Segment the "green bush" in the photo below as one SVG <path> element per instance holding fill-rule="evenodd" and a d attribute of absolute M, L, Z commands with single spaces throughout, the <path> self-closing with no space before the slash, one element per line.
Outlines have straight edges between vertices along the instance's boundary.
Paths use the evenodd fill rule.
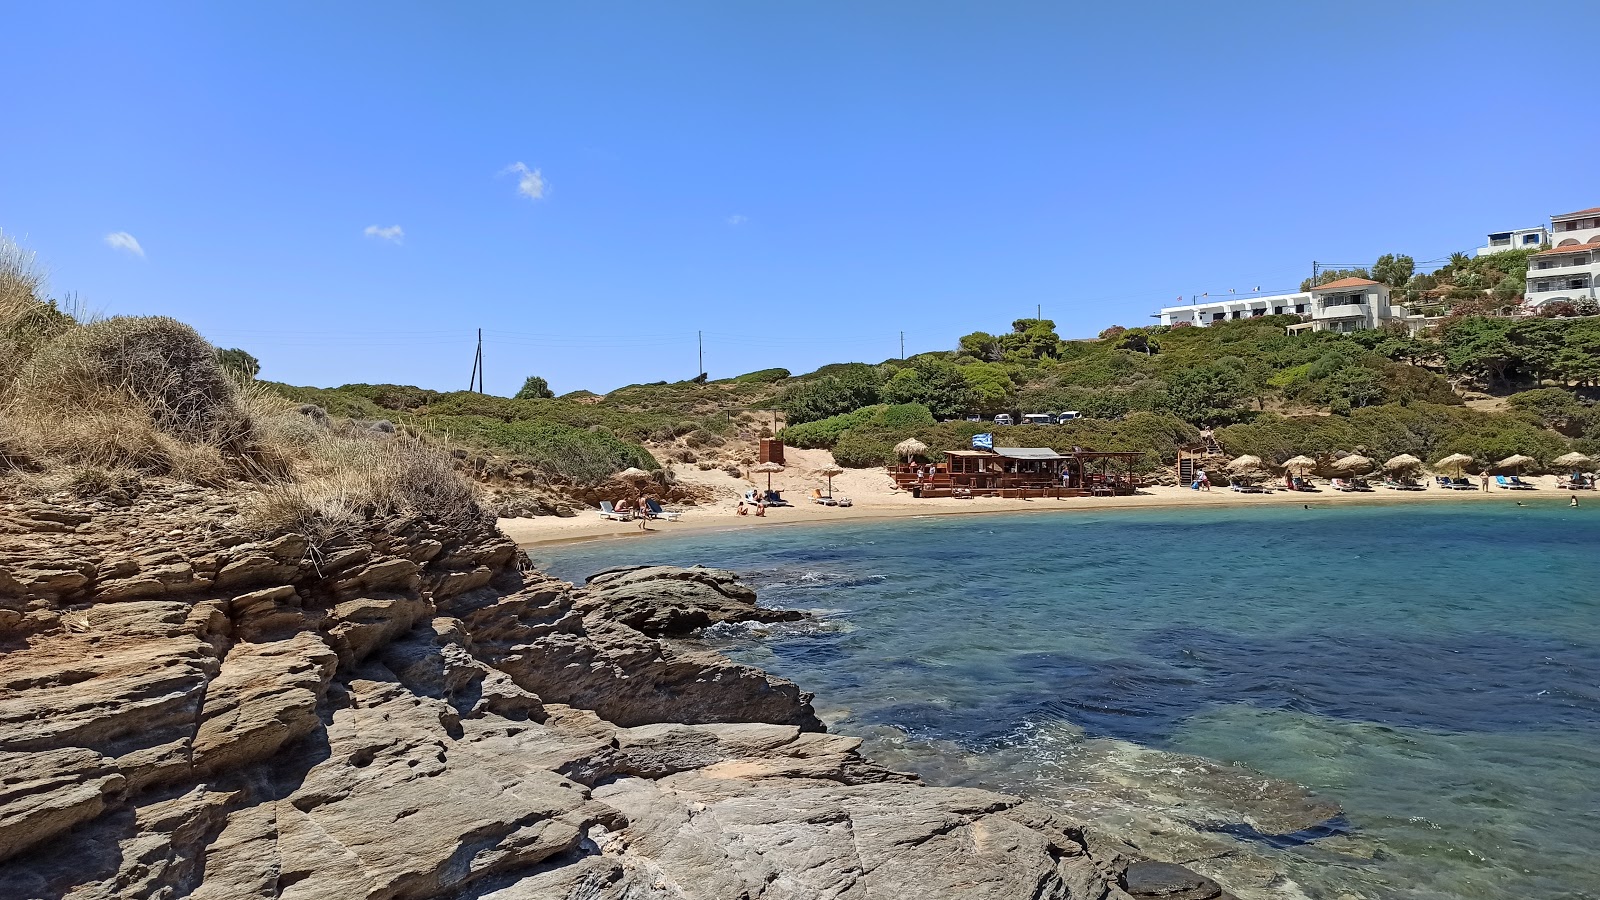
<path fill-rule="evenodd" d="M 642 447 L 627 443 L 608 433 L 558 424 L 523 421 L 505 422 L 486 417 L 466 416 L 453 418 L 443 430 L 453 438 L 468 444 L 513 454 L 532 463 L 552 475 L 585 485 L 603 482 L 617 472 L 630 467 L 652 470 L 659 468 L 659 463 Z"/>
<path fill-rule="evenodd" d="M 840 437 L 833 449 L 834 460 L 841 466 L 849 468 L 867 468 L 887 465 L 894 462 L 894 442 L 866 431 L 849 431 Z"/>
<path fill-rule="evenodd" d="M 791 377 L 790 370 L 783 368 L 768 368 L 736 376 L 732 381 L 743 384 L 767 384 L 784 381 Z"/>

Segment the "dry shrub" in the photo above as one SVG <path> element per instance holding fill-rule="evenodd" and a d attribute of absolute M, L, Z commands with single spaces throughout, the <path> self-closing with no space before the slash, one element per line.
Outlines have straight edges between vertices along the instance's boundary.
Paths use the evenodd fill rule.
<path fill-rule="evenodd" d="M 22 249 L 6 235 L 0 232 L 0 397 L 4 396 L 13 381 L 39 346 L 73 325 L 72 319 L 45 300 L 45 276 L 33 253 Z"/>
<path fill-rule="evenodd" d="M 242 526 L 262 536 L 292 532 L 303 534 L 317 546 L 341 535 L 352 535 L 373 518 L 417 515 L 446 528 L 470 530 L 486 526 L 491 516 L 479 505 L 476 490 L 456 470 L 450 458 L 441 451 L 409 436 L 374 432 L 356 425 L 339 429 L 326 429 L 312 442 L 301 447 L 302 455 L 298 462 L 298 480 L 284 480 L 264 488 L 242 510 Z M 273 435 L 274 422 L 283 423 L 277 416 L 263 419 L 267 435 Z"/>
<path fill-rule="evenodd" d="M 21 412 L 39 414 L 61 411 L 95 410 L 121 397 L 129 400 L 159 431 L 184 441 L 233 450 L 248 442 L 252 432 L 250 420 L 237 402 L 235 386 L 223 370 L 211 345 L 189 326 L 166 317 L 113 317 L 67 330 L 37 350 L 16 381 L 14 404 Z"/>

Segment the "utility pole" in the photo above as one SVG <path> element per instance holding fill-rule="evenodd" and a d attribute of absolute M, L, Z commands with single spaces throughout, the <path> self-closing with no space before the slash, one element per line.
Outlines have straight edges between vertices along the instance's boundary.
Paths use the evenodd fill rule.
<path fill-rule="evenodd" d="M 472 372 L 469 378 L 469 382 L 468 391 L 481 390 L 482 348 L 481 333 L 481 327 L 478 331 L 478 337 Z"/>
<path fill-rule="evenodd" d="M 698 361 L 697 376 L 705 373 L 703 358 L 703 331 L 697 331 Z"/>
<path fill-rule="evenodd" d="M 1036 304 L 1036 322 L 1042 320 L 1042 304 Z"/>
<path fill-rule="evenodd" d="M 902 331 L 899 333 L 900 337 L 900 351 L 899 358 L 904 360 L 905 356 L 904 351 L 904 332 Z"/>
<path fill-rule="evenodd" d="M 1317 280 L 1319 272 L 1319 263 L 1314 260 L 1313 263 L 1313 273 L 1311 281 L 1311 287 L 1313 288 L 1317 287 Z"/>

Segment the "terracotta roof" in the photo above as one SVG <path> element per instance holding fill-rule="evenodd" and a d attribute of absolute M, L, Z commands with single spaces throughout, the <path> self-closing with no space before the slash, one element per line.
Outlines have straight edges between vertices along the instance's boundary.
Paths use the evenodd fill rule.
<path fill-rule="evenodd" d="M 1578 244 L 1563 246 L 1541 251 L 1532 255 L 1534 256 L 1543 256 L 1586 251 L 1600 251 L 1600 236 L 1586 244 Z"/>
<path fill-rule="evenodd" d="M 1560 220 L 1573 217 L 1595 215 L 1600 213 L 1600 207 L 1595 207 L 1574 212 L 1552 216 L 1552 220 Z"/>
<path fill-rule="evenodd" d="M 1313 287 L 1311 291 L 1322 291 L 1378 285 L 1381 283 L 1371 280 L 1352 277 L 1348 277 L 1322 285 Z"/>

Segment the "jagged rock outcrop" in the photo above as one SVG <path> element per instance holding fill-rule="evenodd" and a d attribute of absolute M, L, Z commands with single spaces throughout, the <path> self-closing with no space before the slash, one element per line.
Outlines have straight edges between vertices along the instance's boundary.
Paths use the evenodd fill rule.
<path fill-rule="evenodd" d="M 981 790 L 932 788 L 862 758 L 857 739 L 826 733 L 799 687 L 729 659 L 675 644 L 674 637 L 717 622 L 787 620 L 799 613 L 763 609 L 730 572 L 652 566 L 598 574 L 582 589 L 525 569 L 513 544 L 492 529 L 450 534 L 419 518 L 373 522 L 363 535 L 315 547 L 292 535 L 257 541 L 240 532 L 228 496 L 151 484 L 123 505 L 0 503 L 0 898 L 382 898 L 767 898 L 987 897 L 1112 898 L 1142 884 L 1207 900 L 1222 890 L 1184 870 L 1138 868 L 1137 856 L 1039 805 Z"/>

